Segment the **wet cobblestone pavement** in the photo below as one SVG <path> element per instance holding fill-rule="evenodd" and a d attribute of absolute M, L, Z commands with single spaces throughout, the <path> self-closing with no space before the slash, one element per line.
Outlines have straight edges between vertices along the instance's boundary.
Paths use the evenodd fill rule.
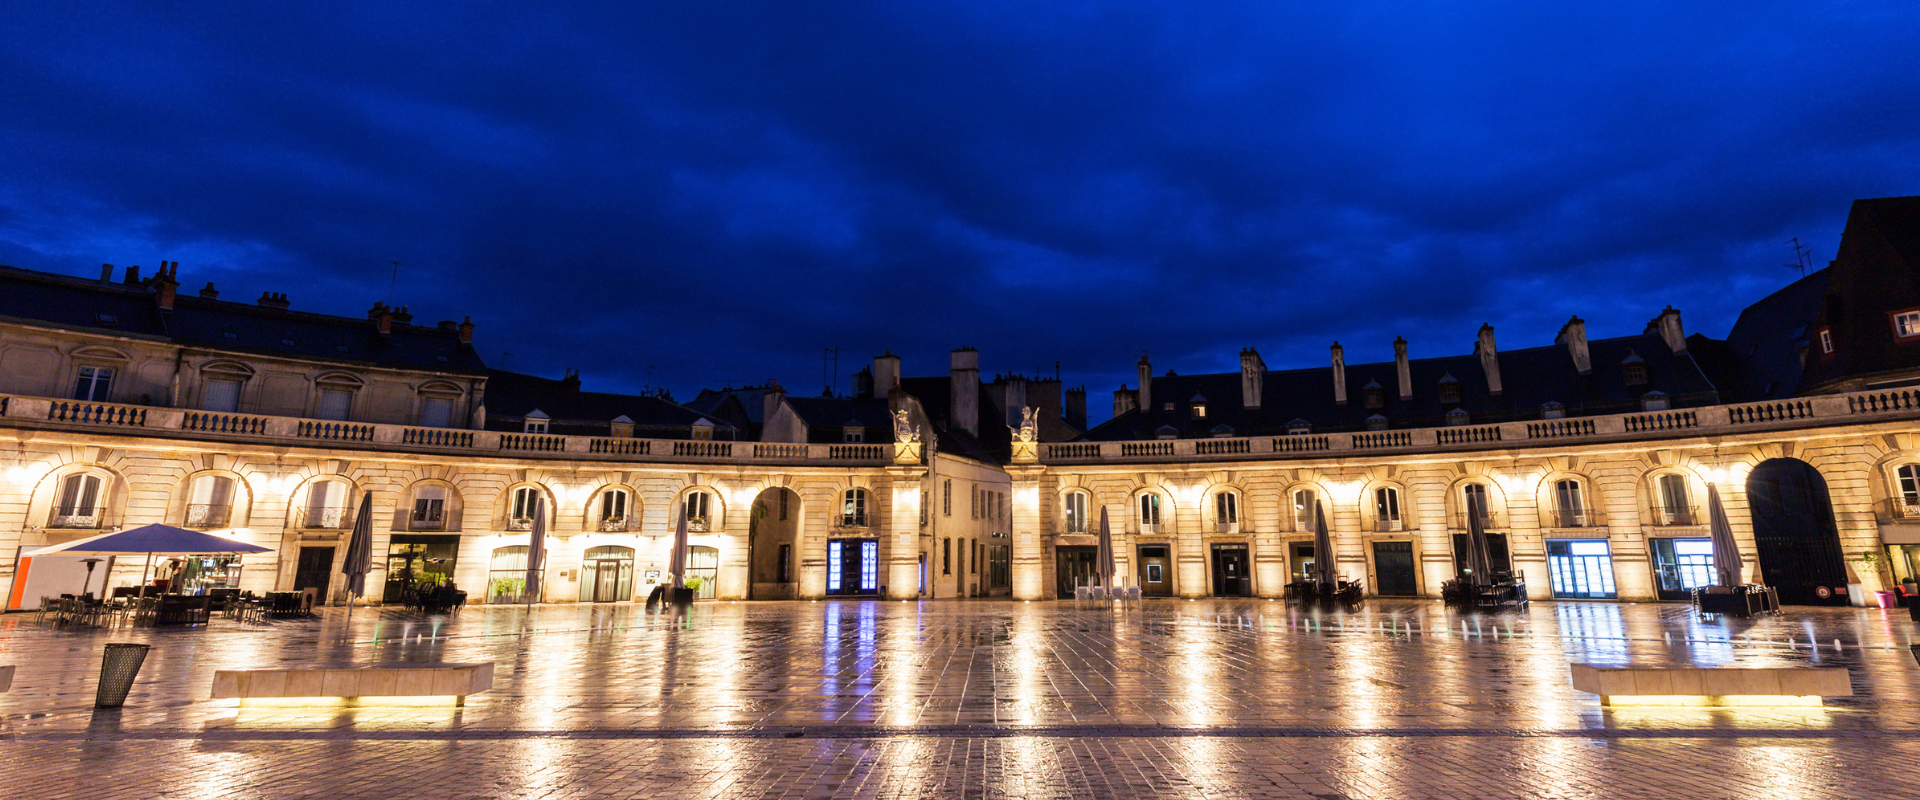
<path fill-rule="evenodd" d="M 1370 601 L 1355 613 L 1319 613 L 1258 600 L 1149 601 L 1139 608 L 1102 610 L 1010 601 L 701 603 L 685 618 L 650 616 L 635 606 L 472 607 L 453 618 L 380 611 L 255 626 L 219 620 L 206 630 L 63 631 L 36 625 L 31 614 L 0 617 L 0 663 L 19 667 L 12 693 L 0 694 L 0 797 L 232 797 L 236 798 L 913 797 L 1689 798 L 1920 797 L 1920 668 L 1908 650 L 1917 629 L 1902 611 L 1791 608 L 1786 615 L 1752 621 L 1701 619 L 1684 605 L 1537 603 L 1527 612 L 1482 617 L 1452 614 L 1433 601 Z M 1826 709 L 1606 710 L 1568 684 L 1569 663 L 1848 666 L 1857 696 L 1829 699 Z M 496 663 L 495 687 L 459 708 L 251 709 L 208 699 L 214 669 L 482 660 Z M 90 707 L 104 643 L 137 640 L 155 646 L 124 710 L 96 712 Z"/>

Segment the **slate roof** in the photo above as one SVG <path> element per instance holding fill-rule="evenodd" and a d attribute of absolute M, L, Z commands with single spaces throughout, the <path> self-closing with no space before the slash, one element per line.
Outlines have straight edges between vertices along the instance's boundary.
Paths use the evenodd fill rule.
<path fill-rule="evenodd" d="M 723 420 L 743 431 L 750 432 L 751 438 L 757 438 L 763 424 L 766 387 L 744 387 L 737 389 L 702 389 L 697 397 L 683 405 L 709 416 L 717 421 Z"/>
<path fill-rule="evenodd" d="M 954 425 L 951 420 L 951 401 L 952 379 L 950 375 L 932 377 L 900 379 L 901 389 L 918 399 L 928 417 L 934 424 L 938 451 L 968 458 L 988 464 L 1005 464 L 1011 461 L 1011 432 L 1004 422 L 1005 414 L 989 395 L 984 385 L 979 387 L 978 425 L 980 433 L 976 436 Z"/>
<path fill-rule="evenodd" d="M 73 330 L 137 337 L 210 349 L 298 358 L 309 360 L 472 375 L 485 374 L 485 365 L 472 347 L 460 344 L 458 331 L 395 323 L 390 334 L 382 336 L 372 320 L 265 307 L 247 303 L 205 299 L 184 290 L 176 296 L 173 311 L 161 311 L 150 285 L 103 282 L 0 266 L 0 316 Z"/>
<path fill-rule="evenodd" d="M 549 431 L 557 434 L 606 435 L 613 420 L 623 416 L 635 423 L 635 436 L 643 438 L 690 439 L 692 427 L 703 418 L 715 423 L 715 439 L 737 439 L 737 430 L 732 425 L 657 396 L 619 394 L 581 391 L 576 378 L 553 379 L 499 370 L 490 370 L 486 387 L 487 429 L 519 432 L 525 417 L 536 409 L 551 419 Z"/>
<path fill-rule="evenodd" d="M 785 402 L 807 424 L 809 443 L 840 443 L 844 441 L 844 430 L 848 425 L 864 428 L 864 441 L 868 443 L 887 443 L 892 441 L 892 420 L 886 399 L 865 397 L 798 397 L 788 396 Z"/>
<path fill-rule="evenodd" d="M 1825 298 L 1811 324 L 1830 327 L 1835 352 L 1814 352 L 1801 379 L 1801 391 L 1818 390 L 1839 381 L 1861 378 L 1883 385 L 1890 379 L 1911 383 L 1913 371 L 1920 370 L 1920 343 L 1895 338 L 1893 312 L 1920 309 L 1920 196 L 1855 200 L 1834 261 L 1830 267 Z"/>
<path fill-rule="evenodd" d="M 1794 396 L 1802 381 L 1802 350 L 1812 345 L 1810 329 L 1828 291 L 1829 267 L 1805 276 L 1744 309 L 1723 343 L 1691 336 L 1689 347 L 1712 377 L 1727 402 L 1743 402 Z"/>
<path fill-rule="evenodd" d="M 1541 418 L 1541 406 L 1552 401 L 1562 404 L 1568 417 L 1638 410 L 1641 397 L 1654 389 L 1666 393 L 1673 407 L 1714 403 L 1715 387 L 1688 353 L 1674 354 L 1657 333 L 1589 341 L 1592 369 L 1588 375 L 1578 375 L 1566 346 L 1558 345 L 1498 351 L 1503 394 L 1491 395 L 1477 354 L 1411 359 L 1408 365 L 1414 393 L 1406 400 L 1400 399 L 1395 361 L 1346 365 L 1347 404 L 1335 404 L 1331 366 L 1266 372 L 1261 409 L 1243 408 L 1239 372 L 1154 377 L 1151 386 L 1152 408 L 1133 410 L 1087 432 L 1078 441 L 1110 441 L 1160 438 L 1170 427 L 1178 438 L 1209 438 L 1225 425 L 1233 436 L 1283 434 L 1294 419 L 1306 420 L 1315 432 L 1365 430 L 1368 417 L 1385 416 L 1391 428 L 1443 426 L 1449 410 L 1464 409 L 1474 424 Z M 1649 379 L 1645 385 L 1628 386 L 1622 363 L 1632 355 L 1644 359 Z M 1440 380 L 1449 374 L 1457 380 L 1461 398 L 1456 404 L 1440 402 Z M 1365 386 L 1382 386 L 1385 404 L 1379 408 L 1365 407 Z M 1198 394 L 1208 399 L 1206 417 L 1193 417 L 1188 400 Z"/>

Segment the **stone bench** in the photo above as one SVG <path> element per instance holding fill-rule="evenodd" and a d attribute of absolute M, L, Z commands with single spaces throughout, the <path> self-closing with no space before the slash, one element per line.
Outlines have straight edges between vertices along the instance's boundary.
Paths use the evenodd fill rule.
<path fill-rule="evenodd" d="M 495 665 L 488 663 L 401 663 L 345 668 L 306 668 L 215 671 L 212 695 L 214 699 L 239 698 L 243 706 L 310 706 L 333 705 L 366 706 L 439 704 L 464 705 L 465 696 L 490 689 Z"/>
<path fill-rule="evenodd" d="M 1820 706 L 1824 696 L 1853 696 L 1847 668 L 1790 667 L 1770 668 L 1706 667 L 1601 667 L 1575 663 L 1572 667 L 1572 688 L 1601 696 L 1602 705 L 1727 706 Z"/>
<path fill-rule="evenodd" d="M 0 694 L 9 691 L 11 686 L 16 668 L 12 665 L 0 666 Z"/>

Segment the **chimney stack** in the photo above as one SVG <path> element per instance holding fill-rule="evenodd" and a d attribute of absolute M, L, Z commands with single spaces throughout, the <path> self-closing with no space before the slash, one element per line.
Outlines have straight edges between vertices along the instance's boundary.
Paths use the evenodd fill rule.
<path fill-rule="evenodd" d="M 1663 340 L 1673 353 L 1679 354 L 1687 351 L 1686 341 L 1681 322 L 1681 314 L 1669 305 L 1648 324 L 1646 333 L 1659 333 Z"/>
<path fill-rule="evenodd" d="M 1076 431 L 1084 431 L 1087 427 L 1086 389 L 1083 387 L 1064 390 L 1064 406 L 1063 421 Z"/>
<path fill-rule="evenodd" d="M 160 310 L 165 311 L 173 310 L 178 287 L 177 276 L 178 263 L 163 261 L 160 269 L 154 278 L 154 285 L 156 302 Z"/>
<path fill-rule="evenodd" d="M 1113 416 L 1117 418 L 1137 408 L 1138 393 L 1128 389 L 1123 383 L 1120 388 L 1114 392 L 1113 407 Z"/>
<path fill-rule="evenodd" d="M 783 405 L 787 392 L 778 384 L 777 379 L 770 379 L 768 387 L 763 393 L 763 401 L 762 438 L 765 439 L 765 431 L 770 430 L 779 408 Z"/>
<path fill-rule="evenodd" d="M 470 346 L 472 343 L 472 338 L 474 327 L 470 316 L 466 316 L 461 324 L 457 327 L 460 344 Z"/>
<path fill-rule="evenodd" d="M 412 317 L 407 306 L 402 306 L 391 314 L 392 319 L 395 324 L 402 325 L 406 325 L 410 324 Z"/>
<path fill-rule="evenodd" d="M 1413 395 L 1413 388 L 1410 373 L 1407 342 L 1401 337 L 1396 337 L 1394 344 L 1395 357 L 1399 386 L 1399 397 L 1403 400 L 1410 399 Z"/>
<path fill-rule="evenodd" d="M 1592 370 L 1590 355 L 1583 321 L 1577 315 L 1570 318 L 1560 331 L 1555 341 L 1566 345 L 1576 370 L 1578 374 L 1585 375 L 1590 374 Z"/>
<path fill-rule="evenodd" d="M 1474 352 L 1479 358 L 1487 383 L 1489 394 L 1498 397 L 1502 392 L 1500 369 L 1495 341 L 1494 329 L 1490 324 L 1484 323 L 1479 333 Z"/>
<path fill-rule="evenodd" d="M 1137 370 L 1139 382 L 1137 407 L 1144 413 L 1150 413 L 1152 409 L 1151 387 L 1152 379 L 1152 369 L 1147 355 L 1144 353 L 1137 365 Z"/>
<path fill-rule="evenodd" d="M 127 267 L 125 271 L 123 283 L 126 285 L 138 285 L 140 282 L 140 267 L 137 265 Z"/>
<path fill-rule="evenodd" d="M 1343 348 L 1336 340 L 1331 346 L 1332 371 L 1335 401 L 1338 406 L 1347 404 L 1346 377 Z"/>
<path fill-rule="evenodd" d="M 901 359 L 888 349 L 883 355 L 874 358 L 872 374 L 873 378 L 873 397 L 889 397 L 900 379 Z"/>
<path fill-rule="evenodd" d="M 949 423 L 975 436 L 979 436 L 979 393 L 980 387 L 977 351 L 969 346 L 951 351 Z"/>
<path fill-rule="evenodd" d="M 104 284 L 111 282 L 111 275 L 115 265 L 108 263 L 101 264 L 101 271 L 100 282 Z"/>
<path fill-rule="evenodd" d="M 219 293 L 213 282 L 209 282 L 206 286 L 201 289 L 198 294 L 202 299 L 213 300 L 217 300 Z"/>
<path fill-rule="evenodd" d="M 1262 407 L 1263 389 L 1266 366 L 1255 348 L 1244 348 L 1240 355 L 1241 369 L 1241 389 L 1244 408 L 1253 409 Z"/>
<path fill-rule="evenodd" d="M 384 302 L 377 301 L 368 313 L 369 318 L 375 323 L 379 333 L 384 336 L 391 334 L 392 310 L 388 308 Z"/>
<path fill-rule="evenodd" d="M 285 309 L 290 306 L 290 302 L 284 293 L 263 292 L 263 294 L 257 302 L 257 306 L 268 308 Z"/>

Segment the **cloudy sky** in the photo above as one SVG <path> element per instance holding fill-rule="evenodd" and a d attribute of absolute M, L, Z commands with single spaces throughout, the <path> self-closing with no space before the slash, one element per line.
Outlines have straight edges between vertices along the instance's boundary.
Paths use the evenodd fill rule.
<path fill-rule="evenodd" d="M 1240 347 L 1258 346 L 1270 367 L 1319 366 L 1336 338 L 1354 362 L 1390 359 L 1392 338 L 1405 335 L 1415 356 L 1467 353 L 1479 324 L 1494 323 L 1503 349 L 1547 344 L 1570 313 L 1586 317 L 1591 337 L 1636 333 L 1666 304 L 1683 310 L 1688 330 L 1723 336 L 1742 307 L 1796 278 L 1788 239 L 1800 238 L 1817 266 L 1832 258 L 1850 200 L 1920 191 L 1920 4 L 1885 2 L 1616 3 L 1460 2 L 662 2 L 638 3 L 260 4 L 5 3 L 0 25 L 0 264 L 96 277 L 99 267 L 177 261 L 190 291 L 212 280 L 230 300 L 284 291 L 298 309 L 358 316 L 389 296 L 425 322 L 471 315 L 489 363 L 551 376 L 578 367 L 590 388 L 617 391 L 664 385 L 683 400 L 702 387 L 778 380 L 798 393 L 822 390 L 824 349 L 841 348 L 841 378 L 885 348 L 903 355 L 908 374 L 943 372 L 950 348 L 977 346 L 985 372 L 1053 373 L 1089 388 L 1096 418 L 1144 350 L 1162 372 L 1235 370 Z"/>

